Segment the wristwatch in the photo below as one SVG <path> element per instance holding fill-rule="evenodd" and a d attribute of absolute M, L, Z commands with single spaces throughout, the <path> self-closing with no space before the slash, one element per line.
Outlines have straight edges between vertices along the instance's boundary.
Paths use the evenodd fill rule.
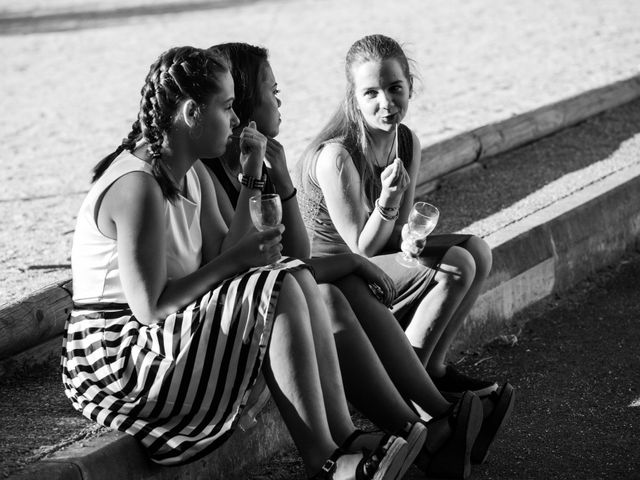
<path fill-rule="evenodd" d="M 240 183 L 246 187 L 252 189 L 263 190 L 265 186 L 266 182 L 266 174 L 263 174 L 260 179 L 247 175 L 242 174 L 244 173 L 239 173 L 237 178 Z"/>

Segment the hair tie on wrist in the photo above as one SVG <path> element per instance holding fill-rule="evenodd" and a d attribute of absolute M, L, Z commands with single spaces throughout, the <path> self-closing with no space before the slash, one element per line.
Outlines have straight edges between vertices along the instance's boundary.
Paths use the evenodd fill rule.
<path fill-rule="evenodd" d="M 286 197 L 281 199 L 281 202 L 285 202 L 291 199 L 296 196 L 297 192 L 297 188 L 296 190 L 295 186 L 291 194 Z"/>

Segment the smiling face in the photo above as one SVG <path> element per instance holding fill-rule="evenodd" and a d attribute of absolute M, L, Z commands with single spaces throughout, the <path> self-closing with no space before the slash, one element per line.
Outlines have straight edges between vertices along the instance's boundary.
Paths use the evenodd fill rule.
<path fill-rule="evenodd" d="M 274 137 L 278 135 L 281 121 L 279 109 L 281 105 L 281 101 L 277 96 L 279 92 L 276 80 L 271 67 L 268 62 L 264 62 L 260 70 L 257 83 L 257 101 L 253 111 L 251 120 L 254 120 L 259 131 L 269 137 Z"/>
<path fill-rule="evenodd" d="M 202 134 L 199 140 L 202 144 L 198 146 L 202 152 L 197 155 L 201 158 L 213 158 L 221 156 L 225 151 L 234 127 L 239 124 L 239 120 L 232 107 L 234 98 L 234 84 L 231 74 L 228 72 L 220 76 L 220 88 L 216 93 L 212 95 L 206 107 L 201 110 L 201 116 L 200 120 L 202 128 Z"/>
<path fill-rule="evenodd" d="M 396 123 L 400 123 L 407 113 L 411 90 L 409 81 L 406 77 L 398 60 L 391 58 L 380 61 L 368 61 L 352 66 L 352 72 L 353 84 L 356 102 L 368 129 L 371 133 L 380 132 L 389 132 L 394 129 Z"/>

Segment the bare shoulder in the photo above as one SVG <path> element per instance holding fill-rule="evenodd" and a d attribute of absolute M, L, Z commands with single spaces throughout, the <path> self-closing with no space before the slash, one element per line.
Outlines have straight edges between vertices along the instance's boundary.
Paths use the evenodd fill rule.
<path fill-rule="evenodd" d="M 154 177 L 148 173 L 140 171 L 134 171 L 126 174 L 117 179 L 105 193 L 101 207 L 101 211 L 106 208 L 106 212 L 111 218 L 120 217 L 129 217 L 138 215 L 155 206 L 162 205 L 164 198 L 160 186 Z"/>
<path fill-rule="evenodd" d="M 318 155 L 316 168 L 318 176 L 333 176 L 352 169 L 355 171 L 355 167 L 351 156 L 345 147 L 339 143 L 335 142 L 333 143 L 329 143 L 322 147 Z"/>

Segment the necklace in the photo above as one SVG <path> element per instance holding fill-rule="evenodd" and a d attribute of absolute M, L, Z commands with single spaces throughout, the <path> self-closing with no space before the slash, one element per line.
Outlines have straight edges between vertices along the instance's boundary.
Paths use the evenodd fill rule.
<path fill-rule="evenodd" d="M 390 158 L 395 146 L 396 157 L 398 156 L 397 137 L 397 125 L 396 123 L 395 135 L 387 153 L 386 157 L 384 157 L 384 161 L 381 161 L 378 157 L 377 153 L 375 149 L 373 149 L 374 158 L 374 162 L 377 168 L 385 169 L 389 164 Z"/>

